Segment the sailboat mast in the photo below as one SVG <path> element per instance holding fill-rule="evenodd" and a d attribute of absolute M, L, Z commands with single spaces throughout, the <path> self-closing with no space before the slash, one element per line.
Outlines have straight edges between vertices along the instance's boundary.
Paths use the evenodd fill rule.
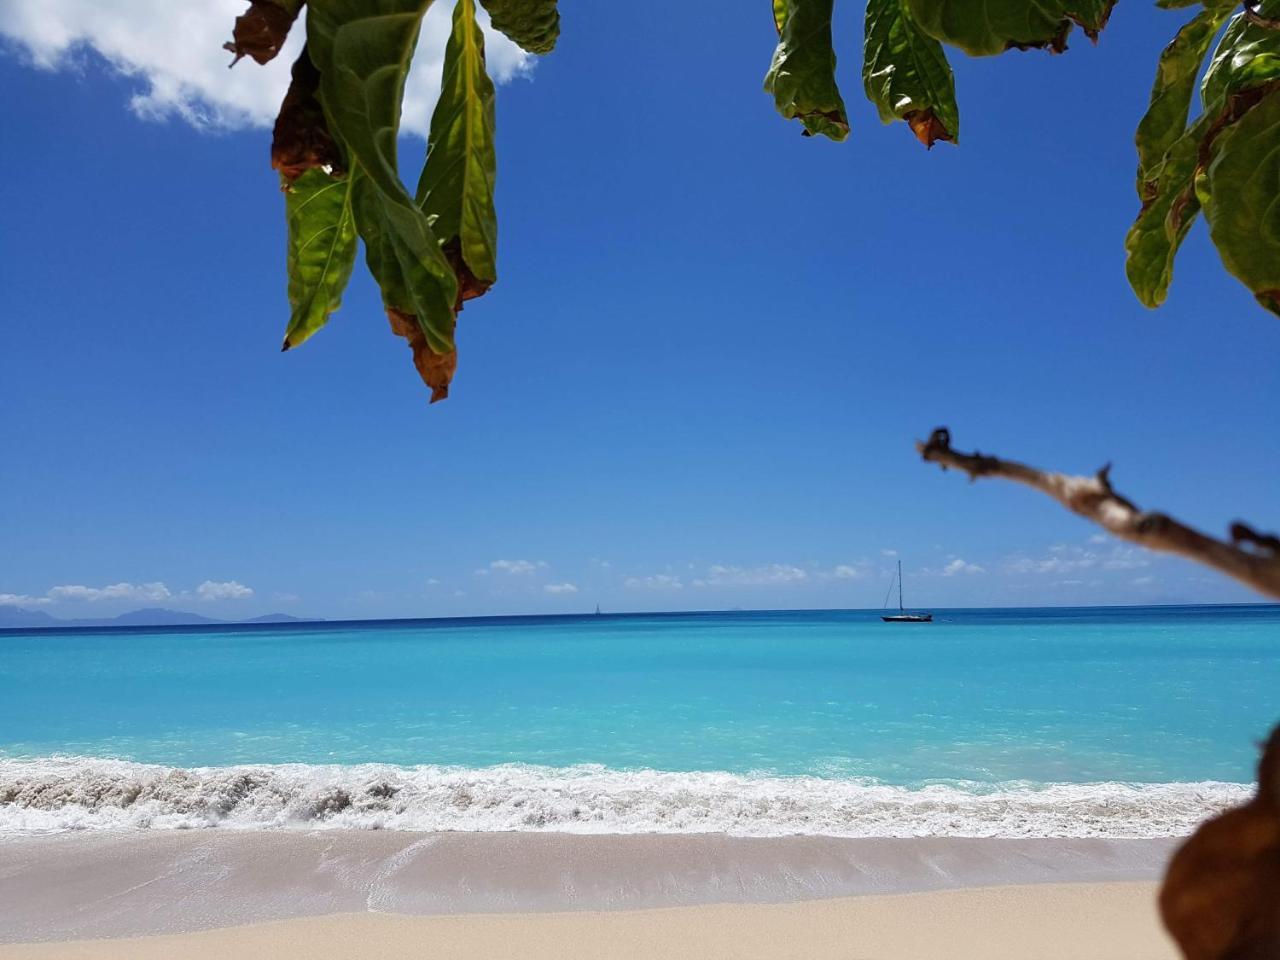
<path fill-rule="evenodd" d="M 899 597 L 899 607 L 900 611 L 904 611 L 903 600 L 902 579 L 901 562 L 899 559 L 898 564 L 898 575 Z"/>

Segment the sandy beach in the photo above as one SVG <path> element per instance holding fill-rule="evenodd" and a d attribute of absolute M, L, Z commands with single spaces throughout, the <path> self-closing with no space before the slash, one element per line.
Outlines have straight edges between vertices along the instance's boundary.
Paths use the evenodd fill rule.
<path fill-rule="evenodd" d="M 0 960 L 258 956 L 310 958 L 401 957 L 430 945 L 431 957 L 645 957 L 966 958 L 1175 958 L 1154 914 L 1155 880 L 1175 841 L 926 839 L 738 838 L 719 835 L 581 836 L 558 834 L 421 834 L 374 831 L 133 831 L 13 838 L 0 842 Z"/>
<path fill-rule="evenodd" d="M 212 960 L 230 957 L 390 960 L 407 956 L 539 960 L 686 958 L 701 960 L 865 960 L 920 960 L 931 957 L 965 960 L 1173 960 L 1178 954 L 1159 928 L 1153 904 L 1155 884 L 1138 882 L 993 887 L 890 896 L 872 896 L 787 904 L 724 905 L 632 911 L 420 917 L 362 914 L 345 914 L 150 938 L 0 946 L 2 960 Z"/>

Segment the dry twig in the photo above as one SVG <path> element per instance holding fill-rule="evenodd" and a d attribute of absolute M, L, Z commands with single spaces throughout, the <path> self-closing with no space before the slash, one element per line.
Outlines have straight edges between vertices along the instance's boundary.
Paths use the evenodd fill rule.
<path fill-rule="evenodd" d="M 1280 20 L 1265 16 L 1261 12 L 1261 0 L 1244 0 L 1243 11 L 1246 19 L 1258 26 L 1268 29 L 1280 29 Z"/>
<path fill-rule="evenodd" d="M 1231 542 L 1207 536 L 1164 514 L 1141 511 L 1134 503 L 1114 491 L 1109 481 L 1109 464 L 1090 477 L 1045 472 L 1028 465 L 978 453 L 962 453 L 951 449 L 949 431 L 945 428 L 935 429 L 927 442 L 916 443 L 923 460 L 966 472 L 971 480 L 986 476 L 1001 477 L 1028 485 L 1057 500 L 1068 509 L 1095 522 L 1119 538 L 1153 550 L 1176 554 L 1215 568 L 1265 594 L 1280 599 L 1280 538 L 1259 533 L 1240 521 L 1231 526 Z"/>

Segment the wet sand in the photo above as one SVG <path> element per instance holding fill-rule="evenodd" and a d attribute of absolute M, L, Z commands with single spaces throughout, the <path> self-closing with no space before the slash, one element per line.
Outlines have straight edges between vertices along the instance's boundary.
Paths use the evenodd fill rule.
<path fill-rule="evenodd" d="M 828 901 L 846 903 L 839 915 L 871 909 L 865 904 L 933 891 L 997 890 L 982 897 L 1027 897 L 1039 905 L 1052 888 L 1026 885 L 1117 884 L 1146 903 L 1176 840 L 734 838 L 721 835 L 594 836 L 523 833 L 410 833 L 371 831 L 209 831 L 98 832 L 0 840 L 0 943 L 61 942 L 174 934 L 318 917 L 362 914 L 449 917 L 447 926 L 475 914 L 537 914 L 539 929 L 589 924 L 584 918 L 550 921 L 549 915 L 592 914 L 600 922 L 644 925 L 642 919 L 599 920 L 603 917 L 673 908 Z M 919 908 L 929 915 L 953 900 L 922 898 Z M 65 955 L 2 948 L 0 957 Z M 698 915 L 727 917 L 736 913 L 727 907 Z M 473 917 L 464 926 L 486 930 L 484 919 Z M 382 931 L 383 916 L 360 920 Z M 276 936 L 268 925 L 252 936 Z M 811 904 L 818 911 L 837 910 L 830 904 Z M 787 910 L 758 916 L 791 917 Z M 493 918 L 499 926 L 518 921 Z"/>

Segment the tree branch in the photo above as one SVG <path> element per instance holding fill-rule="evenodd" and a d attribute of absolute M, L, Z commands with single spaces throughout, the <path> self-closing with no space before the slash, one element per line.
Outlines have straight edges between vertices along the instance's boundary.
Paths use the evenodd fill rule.
<path fill-rule="evenodd" d="M 1109 481 L 1110 463 L 1102 468 L 1093 478 L 1045 472 L 1028 465 L 978 453 L 965 454 L 951 449 L 949 431 L 945 428 L 935 429 L 927 442 L 917 442 L 917 450 L 925 461 L 966 472 L 971 480 L 987 476 L 1000 477 L 1022 483 L 1048 495 L 1073 512 L 1097 523 L 1116 537 L 1153 550 L 1177 554 L 1216 569 L 1272 597 L 1280 598 L 1280 538 L 1259 533 L 1240 521 L 1230 527 L 1231 542 L 1215 539 L 1187 526 L 1164 514 L 1141 511 L 1134 503 L 1114 491 Z"/>
<path fill-rule="evenodd" d="M 1275 30 L 1280 29 L 1280 20 L 1265 16 L 1261 12 L 1261 0 L 1244 0 L 1243 11 L 1246 19 L 1263 28 Z"/>

